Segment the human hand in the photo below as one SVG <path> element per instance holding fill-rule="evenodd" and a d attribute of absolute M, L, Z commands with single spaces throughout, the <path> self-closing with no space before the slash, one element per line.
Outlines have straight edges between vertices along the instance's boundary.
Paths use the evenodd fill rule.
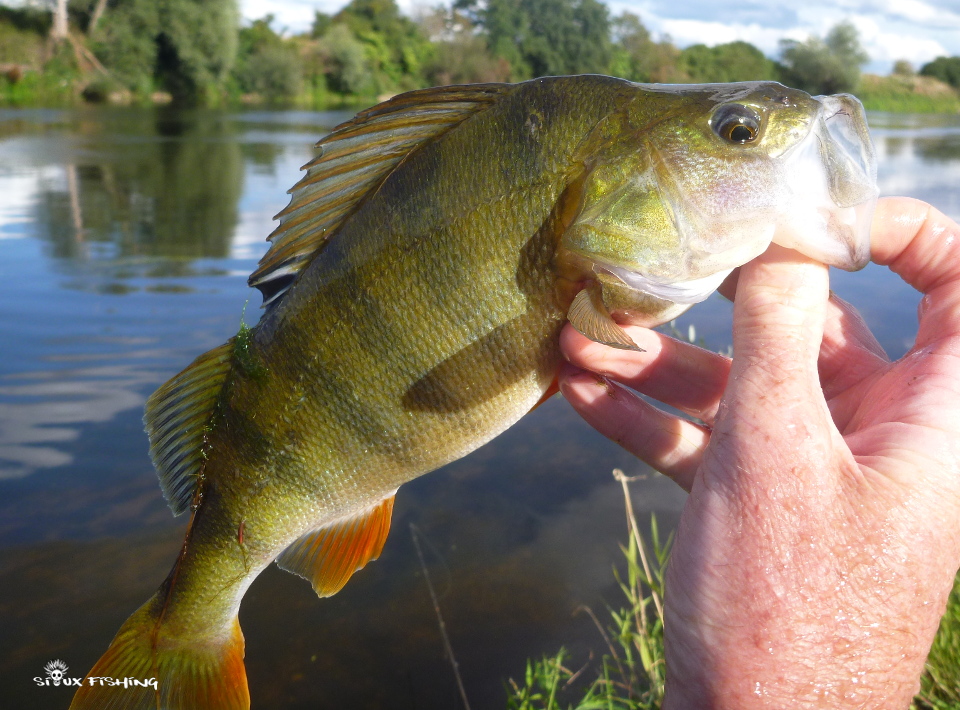
<path fill-rule="evenodd" d="M 587 422 L 689 490 L 667 573 L 665 633 L 668 674 L 665 708 L 906 708 L 918 688 L 920 674 L 960 561 L 960 226 L 914 199 L 890 198 L 879 202 L 872 233 L 873 261 L 888 266 L 923 294 L 916 345 L 901 359 L 891 363 L 853 307 L 829 295 L 827 268 L 775 245 L 740 271 L 734 307 L 734 361 L 642 328 L 625 328 L 644 352 L 617 350 L 591 342 L 567 326 L 560 342 L 570 362 L 560 374 L 561 391 Z M 660 411 L 632 394 L 623 384 L 703 421 L 705 426 Z"/>

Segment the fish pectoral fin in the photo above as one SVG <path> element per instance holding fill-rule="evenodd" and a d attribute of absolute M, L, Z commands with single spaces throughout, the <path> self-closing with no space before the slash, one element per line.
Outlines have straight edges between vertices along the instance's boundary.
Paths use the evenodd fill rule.
<path fill-rule="evenodd" d="M 316 593 L 321 597 L 331 596 L 341 589 L 354 573 L 379 556 L 389 533 L 395 492 L 379 502 L 358 513 L 303 535 L 276 558 L 278 566 L 310 581 Z"/>
<path fill-rule="evenodd" d="M 568 320 L 575 329 L 586 337 L 596 342 L 620 349 L 634 350 L 640 352 L 644 352 L 619 325 L 615 323 L 603 303 L 599 291 L 596 286 L 582 289 L 574 299 L 568 311 Z"/>

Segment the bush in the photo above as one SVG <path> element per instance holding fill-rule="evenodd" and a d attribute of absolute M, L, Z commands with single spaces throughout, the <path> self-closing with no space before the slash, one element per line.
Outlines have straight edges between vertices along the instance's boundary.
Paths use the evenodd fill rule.
<path fill-rule="evenodd" d="M 233 74 L 242 92 L 256 94 L 269 101 L 281 101 L 293 99 L 300 93 L 302 86 L 302 73 L 296 45 L 283 40 L 271 27 L 273 16 L 268 14 L 265 18 L 254 21 L 251 26 L 240 30 L 238 55 Z"/>
<path fill-rule="evenodd" d="M 935 78 L 950 85 L 955 88 L 960 89 L 960 57 L 947 57 L 943 56 L 938 58 L 922 67 L 919 73 L 924 76 Z"/>
<path fill-rule="evenodd" d="M 289 48 L 281 46 L 259 48 L 246 59 L 245 65 L 240 75 L 241 85 L 245 91 L 258 94 L 270 101 L 278 101 L 292 99 L 300 93 L 302 83 L 297 54 Z"/>
<path fill-rule="evenodd" d="M 236 0 L 127 0 L 110 8 L 94 33 L 93 48 L 96 55 L 127 88 L 142 95 L 148 94 L 156 87 L 170 92 L 177 101 L 189 103 L 214 101 L 224 85 L 236 54 L 238 14 Z"/>
<path fill-rule="evenodd" d="M 774 63 L 769 59 L 756 47 L 743 40 L 711 47 L 701 44 L 694 45 L 681 51 L 680 56 L 681 65 L 692 81 L 711 83 L 777 79 L 778 75 Z"/>
<path fill-rule="evenodd" d="M 41 68 L 45 59 L 45 35 L 39 30 L 22 21 L 13 21 L 9 18 L 10 12 L 0 6 L 0 64 L 14 64 L 35 69 Z"/>
<path fill-rule="evenodd" d="M 805 43 L 794 40 L 780 40 L 785 83 L 815 94 L 830 94 L 853 91 L 859 82 L 861 66 L 870 59 L 859 44 L 857 31 L 851 23 L 843 22 L 831 29 L 826 38 L 811 37 Z"/>

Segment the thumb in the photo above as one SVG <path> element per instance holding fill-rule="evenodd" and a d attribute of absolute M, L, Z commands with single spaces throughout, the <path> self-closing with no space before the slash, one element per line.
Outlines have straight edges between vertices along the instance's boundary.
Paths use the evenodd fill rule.
<path fill-rule="evenodd" d="M 726 407 L 741 414 L 750 413 L 754 426 L 762 429 L 774 427 L 782 434 L 788 419 L 810 416 L 812 407 L 823 412 L 826 407 L 820 386 L 817 365 L 829 292 L 828 270 L 826 266 L 808 259 L 797 252 L 772 244 L 766 253 L 741 268 L 734 305 L 734 359 L 724 399 Z"/>

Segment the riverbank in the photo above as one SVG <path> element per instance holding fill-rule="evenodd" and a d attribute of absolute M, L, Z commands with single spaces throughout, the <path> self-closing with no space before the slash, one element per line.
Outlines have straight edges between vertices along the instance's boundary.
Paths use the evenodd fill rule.
<path fill-rule="evenodd" d="M 171 102 L 172 96 L 163 90 L 136 94 L 118 85 L 105 75 L 84 75 L 76 70 L 69 58 L 59 59 L 55 57 L 41 71 L 24 64 L 0 64 L 0 107 L 57 108 L 95 103 L 121 106 L 166 104 Z M 921 76 L 883 76 L 864 74 L 855 93 L 867 110 L 897 113 L 960 113 L 960 92 L 933 78 Z M 357 109 L 371 105 L 390 96 L 363 96 L 339 94 L 320 86 L 306 87 L 295 97 L 282 102 L 273 101 L 254 93 L 224 93 L 211 103 L 221 106 L 239 108 L 252 106 L 317 110 Z"/>
<path fill-rule="evenodd" d="M 949 85 L 934 78 L 917 75 L 900 75 L 882 76 L 866 74 L 861 77 L 860 85 L 855 93 L 867 110 L 897 113 L 960 113 L 960 92 Z"/>

